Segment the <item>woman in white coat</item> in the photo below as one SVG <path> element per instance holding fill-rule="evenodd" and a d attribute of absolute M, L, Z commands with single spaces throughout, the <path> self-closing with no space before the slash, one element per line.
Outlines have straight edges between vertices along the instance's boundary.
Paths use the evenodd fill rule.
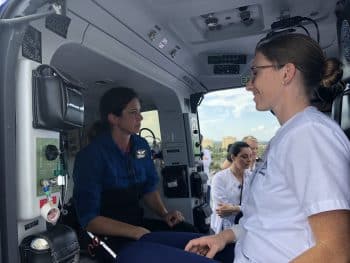
<path fill-rule="evenodd" d="M 228 152 L 228 157 L 232 164 L 227 168 L 215 174 L 213 178 L 211 191 L 212 193 L 214 211 L 211 216 L 211 227 L 214 232 L 218 233 L 223 230 L 229 228 L 234 224 L 236 216 L 239 214 L 242 201 L 243 189 L 246 193 L 247 179 L 250 173 L 248 169 L 252 159 L 252 151 L 247 143 L 239 141 L 231 145 Z"/>

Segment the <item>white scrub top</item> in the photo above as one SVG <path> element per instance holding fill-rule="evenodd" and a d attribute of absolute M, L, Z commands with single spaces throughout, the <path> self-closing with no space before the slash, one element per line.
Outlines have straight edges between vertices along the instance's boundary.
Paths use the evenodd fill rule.
<path fill-rule="evenodd" d="M 235 205 L 239 205 L 240 201 L 241 189 L 241 185 L 239 181 L 233 174 L 229 167 L 215 174 L 212 181 L 211 190 L 211 194 L 213 201 L 213 212 L 211 216 L 211 227 L 214 232 L 217 233 L 221 232 L 223 229 L 230 228 L 234 222 L 236 214 L 223 218 L 218 216 L 215 210 L 219 203 L 225 203 Z M 248 183 L 248 177 L 250 173 L 248 170 L 244 174 L 244 178 L 243 182 L 244 184 L 243 191 L 242 195 L 244 195 L 246 186 Z"/>
<path fill-rule="evenodd" d="M 270 142 L 267 152 L 263 160 L 252 175 L 250 189 L 247 200 L 242 208 L 244 215 L 240 222 L 242 229 L 236 245 L 234 263 L 249 262 L 288 262 L 316 244 L 307 217 L 321 212 L 340 209 L 350 210 L 350 142 L 338 125 L 324 114 L 312 107 L 307 107 L 304 111 L 297 114 L 283 125 L 277 132 L 275 136 Z"/>
<path fill-rule="evenodd" d="M 210 185 L 211 179 L 210 171 L 210 167 L 212 160 L 211 155 L 211 151 L 208 149 L 203 149 L 202 153 L 203 153 L 202 161 L 203 165 L 203 169 L 205 173 L 206 173 L 208 177 L 208 181 L 207 184 Z"/>

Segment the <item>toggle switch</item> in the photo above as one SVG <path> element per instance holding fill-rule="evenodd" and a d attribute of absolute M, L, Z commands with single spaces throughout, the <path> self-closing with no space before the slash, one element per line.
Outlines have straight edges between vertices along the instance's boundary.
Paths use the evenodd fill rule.
<path fill-rule="evenodd" d="M 59 154 L 59 150 L 58 149 L 55 145 L 49 145 L 51 144 L 47 145 L 45 151 L 45 155 L 47 159 L 47 160 L 51 161 L 56 159 L 57 158 Z"/>

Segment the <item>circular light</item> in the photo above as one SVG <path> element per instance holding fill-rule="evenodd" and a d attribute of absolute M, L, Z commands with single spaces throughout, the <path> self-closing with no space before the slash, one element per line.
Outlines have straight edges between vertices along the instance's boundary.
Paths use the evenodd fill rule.
<path fill-rule="evenodd" d="M 41 238 L 36 238 L 34 239 L 33 239 L 30 245 L 31 248 L 37 250 L 44 250 L 49 249 L 49 245 L 47 241 L 45 239 Z"/>
<path fill-rule="evenodd" d="M 213 27 L 217 26 L 218 22 L 218 19 L 215 17 L 208 17 L 205 21 L 208 26 L 209 27 Z"/>

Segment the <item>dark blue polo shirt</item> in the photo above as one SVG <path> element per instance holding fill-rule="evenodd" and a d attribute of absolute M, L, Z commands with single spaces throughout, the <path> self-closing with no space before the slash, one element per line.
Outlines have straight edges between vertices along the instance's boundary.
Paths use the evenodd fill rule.
<path fill-rule="evenodd" d="M 73 173 L 74 187 L 73 196 L 79 221 L 82 227 L 86 227 L 90 220 L 100 215 L 101 202 L 101 193 L 105 190 L 117 188 L 127 188 L 133 184 L 140 183 L 144 185 L 143 190 L 143 194 L 155 191 L 159 180 L 151 155 L 150 148 L 146 140 L 137 135 L 131 135 L 131 146 L 130 153 L 123 153 L 114 142 L 110 132 L 101 135 L 78 153 L 75 160 L 75 164 Z"/>

